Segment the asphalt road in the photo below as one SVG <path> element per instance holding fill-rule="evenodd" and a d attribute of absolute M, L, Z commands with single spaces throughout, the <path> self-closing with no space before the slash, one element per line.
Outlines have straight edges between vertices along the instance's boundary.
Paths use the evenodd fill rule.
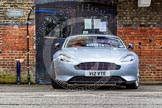
<path fill-rule="evenodd" d="M 105 87 L 95 90 L 55 90 L 49 85 L 30 85 L 32 86 L 24 85 L 0 85 L 0 108 L 162 108 L 162 85 L 153 85 L 155 86 L 148 85 L 142 86 L 137 90 L 128 90 L 124 88 Z"/>

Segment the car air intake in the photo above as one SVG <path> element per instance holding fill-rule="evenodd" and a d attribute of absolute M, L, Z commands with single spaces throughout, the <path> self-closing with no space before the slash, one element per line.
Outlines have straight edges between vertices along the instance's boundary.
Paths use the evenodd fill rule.
<path fill-rule="evenodd" d="M 78 65 L 74 66 L 76 70 L 118 70 L 122 67 L 119 65 L 117 65 L 113 63 L 101 62 L 85 62 L 87 63 L 82 63 Z"/>

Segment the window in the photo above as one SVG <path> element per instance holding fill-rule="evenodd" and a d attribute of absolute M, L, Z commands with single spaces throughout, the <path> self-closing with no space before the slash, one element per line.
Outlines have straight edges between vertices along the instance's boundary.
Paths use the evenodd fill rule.
<path fill-rule="evenodd" d="M 67 41 L 67 46 L 65 47 L 70 48 L 81 48 L 85 47 L 90 48 L 94 47 L 95 48 L 109 48 L 107 47 L 111 48 L 109 47 L 114 48 L 124 48 L 124 46 L 120 40 L 118 38 L 105 36 L 75 36 L 71 38 L 70 38 L 68 42 Z"/>

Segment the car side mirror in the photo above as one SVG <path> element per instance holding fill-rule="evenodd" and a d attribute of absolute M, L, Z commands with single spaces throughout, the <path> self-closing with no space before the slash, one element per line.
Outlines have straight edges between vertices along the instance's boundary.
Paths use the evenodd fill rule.
<path fill-rule="evenodd" d="M 61 49 L 62 45 L 59 43 L 55 43 L 55 48 L 57 49 Z"/>
<path fill-rule="evenodd" d="M 128 49 L 133 50 L 134 49 L 134 45 L 131 43 L 128 44 Z"/>

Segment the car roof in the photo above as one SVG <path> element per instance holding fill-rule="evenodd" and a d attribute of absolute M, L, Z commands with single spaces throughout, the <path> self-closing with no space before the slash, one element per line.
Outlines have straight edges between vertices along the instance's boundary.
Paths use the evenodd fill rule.
<path fill-rule="evenodd" d="M 68 37 L 70 38 L 71 37 L 84 36 L 105 36 L 115 38 L 120 38 L 118 36 L 112 35 L 99 34 L 81 34 L 77 35 L 72 35 Z"/>

